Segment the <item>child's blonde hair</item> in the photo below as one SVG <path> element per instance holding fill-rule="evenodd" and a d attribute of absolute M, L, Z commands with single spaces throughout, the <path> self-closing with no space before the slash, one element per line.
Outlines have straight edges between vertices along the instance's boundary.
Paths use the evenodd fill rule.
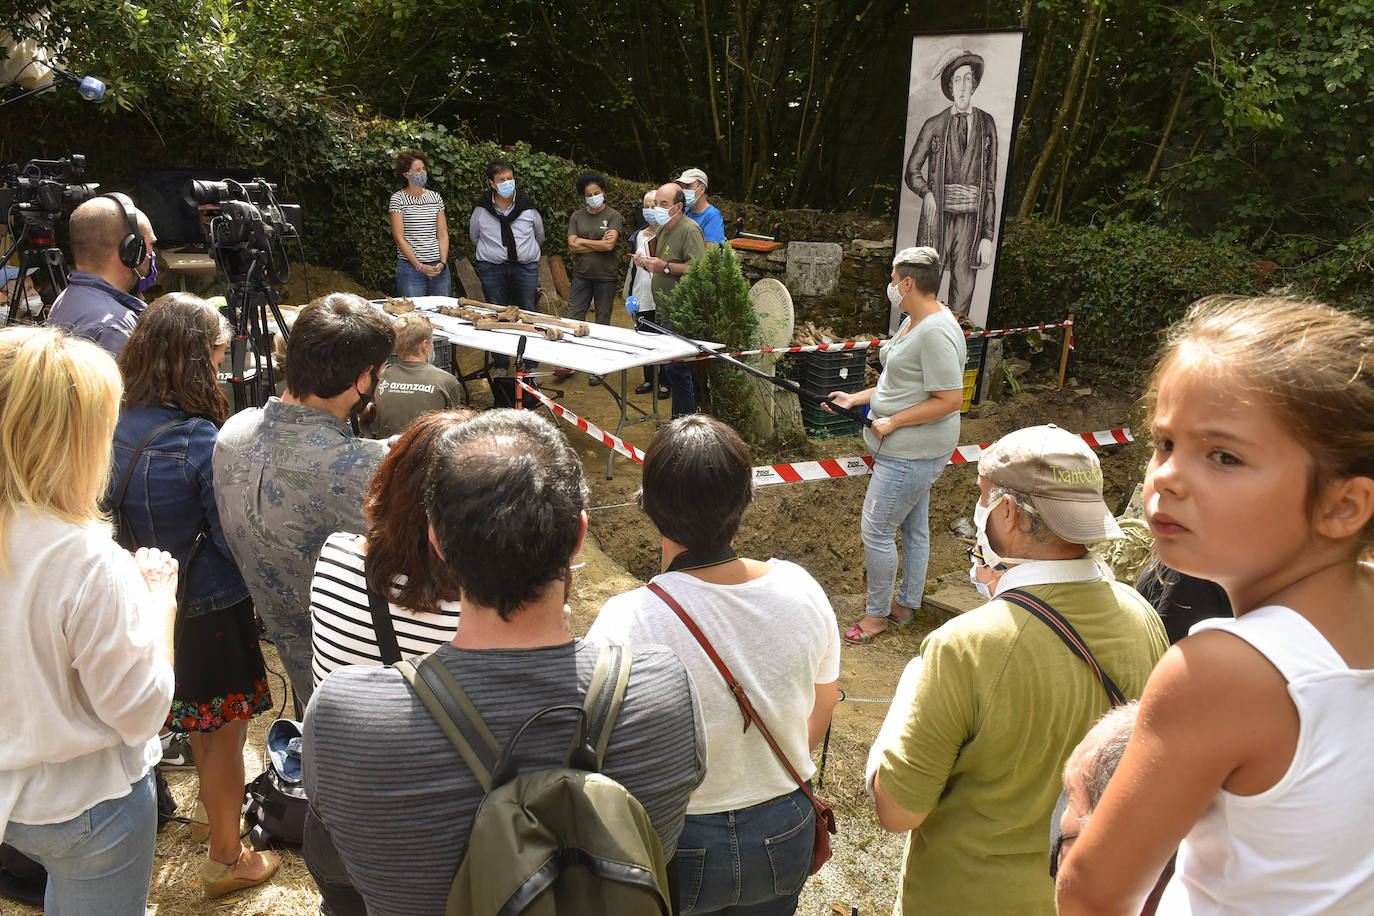
<path fill-rule="evenodd" d="M 1152 403 L 1164 374 L 1178 365 L 1202 366 L 1215 377 L 1236 380 L 1266 399 L 1280 419 L 1313 458 L 1307 498 L 1310 508 L 1328 482 L 1351 477 L 1374 477 L 1374 323 L 1322 304 L 1277 298 L 1208 297 L 1193 304 L 1185 318 L 1171 328 L 1151 378 L 1149 393 Z M 1374 541 L 1374 522 L 1372 518 L 1359 533 L 1359 549 L 1362 554 Z"/>
<path fill-rule="evenodd" d="M 413 312 L 400 315 L 395 321 L 396 337 L 393 351 L 402 358 L 417 355 L 423 344 L 432 339 L 433 331 L 432 323 L 426 316 Z"/>
<path fill-rule="evenodd" d="M 15 327 L 0 331 L 0 573 L 10 574 L 8 542 L 14 512 L 24 507 L 77 524 L 95 523 L 103 518 L 98 502 L 108 484 L 113 434 L 123 387 L 114 359 L 99 346 L 52 329 Z"/>

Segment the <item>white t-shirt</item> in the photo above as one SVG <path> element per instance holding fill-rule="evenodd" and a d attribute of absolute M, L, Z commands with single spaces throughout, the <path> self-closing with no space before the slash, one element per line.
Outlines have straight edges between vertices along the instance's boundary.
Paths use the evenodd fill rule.
<path fill-rule="evenodd" d="M 817 771 L 810 754 L 806 721 L 814 706 L 814 685 L 836 682 L 839 672 L 840 644 L 835 614 L 821 586 L 800 566 L 774 558 L 771 572 L 753 581 L 735 585 L 709 584 L 683 572 L 668 572 L 652 579 L 683 606 L 745 689 L 752 703 L 801 777 L 810 779 Z M 645 587 L 611 598 L 603 607 L 586 638 L 592 643 L 629 645 L 656 644 L 672 648 L 685 664 L 698 694 L 706 727 L 707 776 L 689 802 L 688 814 L 706 814 L 745 808 L 788 793 L 798 788 L 754 727 L 744 732 L 741 711 L 717 669 L 673 611 Z"/>
<path fill-rule="evenodd" d="M 646 269 L 635 268 L 634 273 L 631 294 L 639 298 L 639 312 L 656 312 L 652 289 L 652 273 Z M 646 257 L 650 255 L 650 245 L 654 237 L 641 230 L 636 235 L 636 254 Z"/>
<path fill-rule="evenodd" d="M 364 568 L 365 558 L 358 535 L 337 531 L 328 537 L 322 549 L 311 584 L 312 650 L 312 673 L 316 686 L 334 669 L 346 665 L 364 665 L 379 666 L 383 664 L 370 609 Z M 407 659 L 425 654 L 451 641 L 458 627 L 461 608 L 460 602 L 440 602 L 438 613 L 418 612 L 389 603 L 393 627 L 402 657 Z M 393 588 L 399 589 L 406 581 L 403 576 L 393 581 Z"/>
<path fill-rule="evenodd" d="M 118 547 L 106 526 L 79 526 L 22 508 L 12 517 L 8 534 L 10 576 L 0 575 L 0 702 L 0 838 L 8 821 L 34 825 L 62 823 L 100 803 L 125 796 L 161 757 L 157 734 L 168 714 L 173 691 L 173 672 L 162 643 L 165 623 L 129 553 Z"/>
<path fill-rule="evenodd" d="M 1176 870 L 1161 899 L 1158 914 L 1270 914 L 1288 916 L 1323 913 L 1374 914 L 1374 770 L 1368 757 L 1374 743 L 1374 670 L 1350 668 L 1315 626 L 1298 612 L 1283 606 L 1265 606 L 1236 619 L 1222 618 L 1198 622 L 1190 632 L 1218 629 L 1240 637 L 1264 655 L 1285 678 L 1301 723 L 1292 764 L 1280 780 L 1268 790 L 1248 797 L 1220 790 L 1179 847 Z"/>
<path fill-rule="evenodd" d="M 410 245 L 417 259 L 424 263 L 432 263 L 440 260 L 440 249 L 437 236 L 437 225 L 440 214 L 444 211 L 443 199 L 434 190 L 426 190 L 420 197 L 414 197 L 403 189 L 392 194 L 389 203 L 389 213 L 401 213 L 403 220 L 403 236 Z M 397 251 L 399 260 L 406 260 L 398 246 Z"/>

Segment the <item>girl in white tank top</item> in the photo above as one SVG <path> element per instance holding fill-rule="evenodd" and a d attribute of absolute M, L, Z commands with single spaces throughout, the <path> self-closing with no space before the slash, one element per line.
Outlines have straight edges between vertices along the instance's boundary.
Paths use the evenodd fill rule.
<path fill-rule="evenodd" d="M 1158 663 L 1142 699 L 1139 719 L 1122 762 L 1059 874 L 1059 913 L 1137 913 L 1175 848 L 1178 864 L 1157 912 L 1174 914 L 1241 914 L 1374 913 L 1374 773 L 1366 750 L 1374 743 L 1374 567 L 1367 562 L 1374 537 L 1374 324 L 1323 306 L 1271 299 L 1200 302 L 1173 331 L 1152 378 L 1154 454 L 1145 480 L 1146 510 L 1162 563 L 1222 584 L 1236 617 L 1202 622 Z"/>

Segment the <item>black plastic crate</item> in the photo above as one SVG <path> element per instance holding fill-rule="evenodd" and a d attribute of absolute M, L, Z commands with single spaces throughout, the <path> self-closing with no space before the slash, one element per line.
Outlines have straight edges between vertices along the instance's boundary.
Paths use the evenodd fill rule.
<path fill-rule="evenodd" d="M 803 402 L 801 408 L 804 429 L 809 438 L 818 439 L 845 437 L 858 435 L 861 425 L 856 421 L 843 416 L 827 412 L 818 404 Z"/>
<path fill-rule="evenodd" d="M 803 364 L 803 380 L 807 386 L 827 393 L 831 391 L 857 392 L 864 388 L 866 349 L 821 351 L 803 354 L 807 357 Z"/>
<path fill-rule="evenodd" d="M 980 368 L 980 363 L 986 348 L 987 338 L 972 338 L 966 340 L 967 360 L 966 358 L 965 369 L 976 369 Z"/>
<path fill-rule="evenodd" d="M 447 372 L 453 372 L 453 349 L 451 340 L 436 330 L 433 335 L 434 353 L 433 364 Z M 387 364 L 391 365 L 400 361 L 400 357 L 393 353 L 387 358 Z"/>

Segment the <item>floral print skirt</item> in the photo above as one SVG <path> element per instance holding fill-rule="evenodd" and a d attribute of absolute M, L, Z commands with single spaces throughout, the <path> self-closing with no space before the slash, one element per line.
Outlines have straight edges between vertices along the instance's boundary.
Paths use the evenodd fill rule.
<path fill-rule="evenodd" d="M 214 731 L 233 720 L 250 719 L 271 708 L 272 700 L 258 638 L 251 599 L 246 599 L 229 608 L 177 621 L 174 652 L 175 687 L 173 700 L 166 725 L 177 732 Z"/>

